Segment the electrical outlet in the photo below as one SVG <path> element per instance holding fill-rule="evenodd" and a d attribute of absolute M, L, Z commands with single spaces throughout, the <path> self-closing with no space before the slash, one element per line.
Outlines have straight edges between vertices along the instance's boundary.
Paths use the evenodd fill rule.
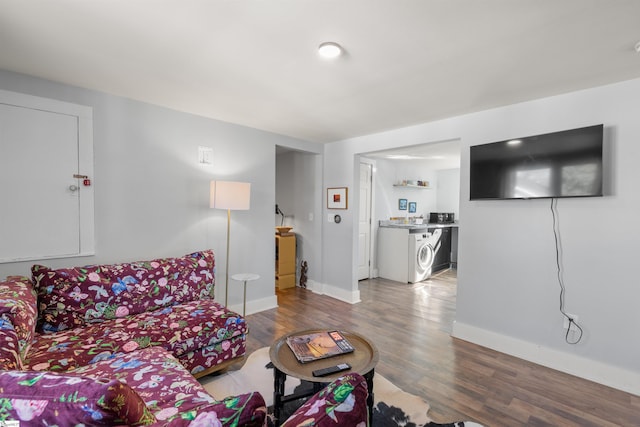
<path fill-rule="evenodd" d="M 567 313 L 567 316 L 573 319 L 573 323 L 570 324 L 568 317 L 564 317 L 563 325 L 563 329 L 567 330 L 568 329 L 572 332 L 578 331 L 578 327 L 574 324 L 578 321 L 578 316 L 573 314 Z"/>

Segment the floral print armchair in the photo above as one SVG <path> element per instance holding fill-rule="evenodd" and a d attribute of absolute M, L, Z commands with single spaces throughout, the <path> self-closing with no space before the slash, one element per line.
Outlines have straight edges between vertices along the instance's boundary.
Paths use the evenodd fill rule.
<path fill-rule="evenodd" d="M 116 425 L 191 426 L 235 426 L 258 427 L 263 425 L 267 413 L 263 397 L 257 391 L 229 397 L 219 401 L 210 396 L 193 376 L 189 374 L 176 358 L 160 347 L 151 347 L 63 373 L 30 371 L 0 371 L 0 421 L 17 420 L 21 422 L 20 426 L 31 425 L 67 426 Z"/>
<path fill-rule="evenodd" d="M 342 426 L 359 427 L 366 427 L 368 418 L 367 398 L 368 392 L 366 381 L 361 375 L 350 373 L 336 380 L 315 395 L 282 424 L 282 427 L 338 427 Z"/>

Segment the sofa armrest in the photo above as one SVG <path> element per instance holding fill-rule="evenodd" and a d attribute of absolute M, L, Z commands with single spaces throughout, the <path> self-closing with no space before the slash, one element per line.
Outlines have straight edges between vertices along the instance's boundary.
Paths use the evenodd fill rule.
<path fill-rule="evenodd" d="M 12 323 L 5 314 L 0 314 L 0 370 L 13 370 L 22 369 L 23 365 L 20 350 L 19 340 Z"/>
<path fill-rule="evenodd" d="M 262 427 L 266 419 L 267 409 L 264 399 L 260 393 L 256 392 L 243 394 L 228 397 L 222 400 L 203 404 L 199 406 L 178 414 L 170 419 L 163 427 L 200 427 L 217 426 Z"/>
<path fill-rule="evenodd" d="M 10 276 L 4 281 L 0 281 L 0 332 L 8 330 L 12 330 L 15 334 L 17 341 L 20 357 L 24 357 L 35 334 L 35 327 L 37 319 L 37 304 L 36 295 L 29 278 L 18 276 Z"/>
<path fill-rule="evenodd" d="M 4 281 L 0 281 L 0 370 L 23 369 L 23 359 L 34 336 L 37 313 L 37 305 L 35 293 L 28 278 L 24 277 L 14 276 L 8 278 Z"/>
<path fill-rule="evenodd" d="M 333 427 L 342 426 L 364 427 L 368 425 L 368 412 L 367 403 L 368 391 L 366 380 L 359 374 L 351 373 L 335 380 L 322 390 L 313 396 L 290 417 L 283 423 L 281 427 L 309 426 L 320 427 L 329 426 Z"/>
<path fill-rule="evenodd" d="M 126 384 L 112 379 L 95 379 L 71 373 L 63 374 L 32 371 L 0 371 L 0 420 L 4 421 L 13 420 L 25 422 L 29 425 L 56 425 L 61 427 L 83 425 L 129 425 L 136 426 L 154 424 L 156 420 L 138 394 Z"/>

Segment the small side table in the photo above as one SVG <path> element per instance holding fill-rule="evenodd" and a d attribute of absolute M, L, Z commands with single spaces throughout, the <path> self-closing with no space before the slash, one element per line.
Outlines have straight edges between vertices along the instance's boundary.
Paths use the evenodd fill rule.
<path fill-rule="evenodd" d="M 247 282 L 256 280 L 260 278 L 259 274 L 249 273 L 239 273 L 231 276 L 232 279 L 234 280 L 243 282 L 244 289 L 243 302 L 243 317 L 245 316 L 246 308 L 246 292 Z"/>

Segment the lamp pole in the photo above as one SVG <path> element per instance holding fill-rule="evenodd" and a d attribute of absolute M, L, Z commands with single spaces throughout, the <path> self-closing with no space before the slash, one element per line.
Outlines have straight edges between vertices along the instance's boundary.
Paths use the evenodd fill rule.
<path fill-rule="evenodd" d="M 226 257 L 225 280 L 225 307 L 228 307 L 228 291 L 229 269 L 229 256 L 230 250 L 229 252 L 230 244 L 230 214 L 231 210 L 227 208 L 227 232 Z"/>
<path fill-rule="evenodd" d="M 218 181 L 210 181 L 210 208 L 223 209 L 227 209 L 227 229 L 225 281 L 225 307 L 228 307 L 228 293 L 230 245 L 230 230 L 231 210 L 250 210 L 250 183 L 240 182 Z"/>

